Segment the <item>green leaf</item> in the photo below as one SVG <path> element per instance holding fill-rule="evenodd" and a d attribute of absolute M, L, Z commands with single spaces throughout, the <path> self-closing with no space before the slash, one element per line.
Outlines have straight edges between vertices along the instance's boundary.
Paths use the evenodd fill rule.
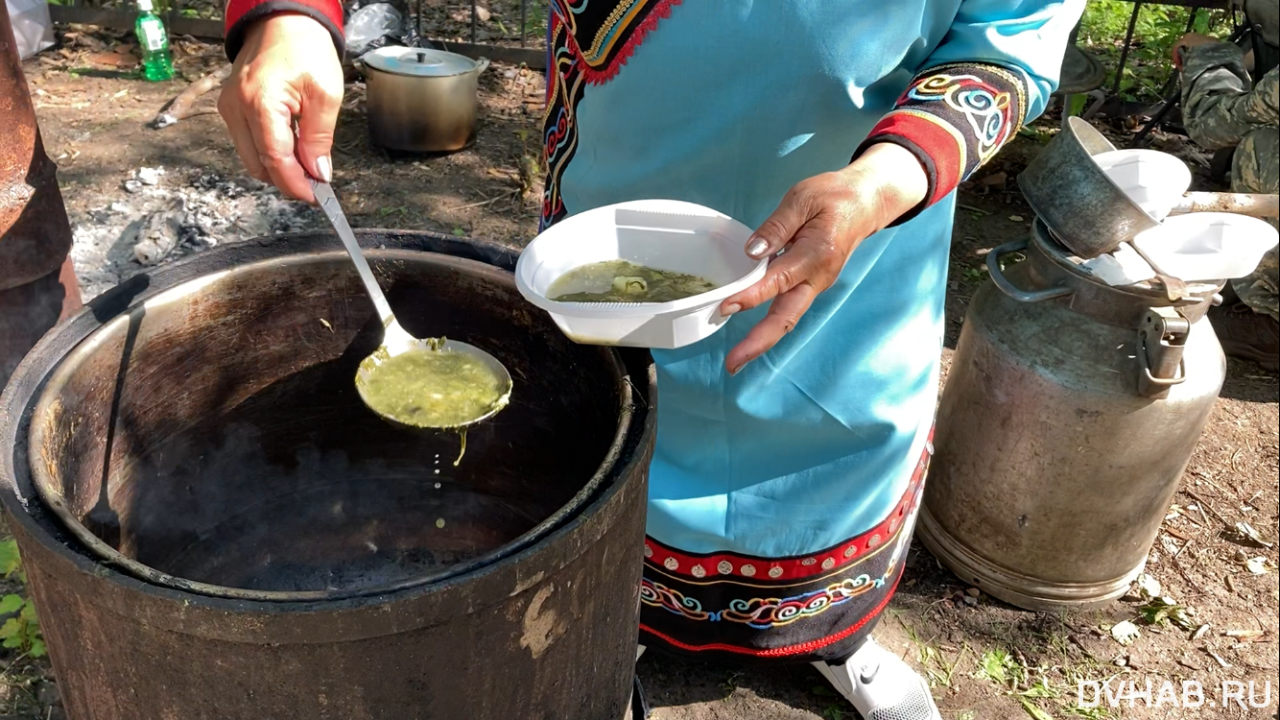
<path fill-rule="evenodd" d="M 814 686 L 811 691 L 815 695 L 823 697 L 836 697 L 836 692 L 827 686 Z"/>
<path fill-rule="evenodd" d="M 31 657 L 36 658 L 40 658 L 47 655 L 47 648 L 44 642 L 41 638 L 37 637 L 31 640 L 28 652 Z"/>
<path fill-rule="evenodd" d="M 1169 613 L 1172 608 L 1161 603 L 1153 603 L 1142 607 L 1139 611 L 1145 623 L 1152 625 L 1157 625 L 1166 619 Z"/>
<path fill-rule="evenodd" d="M 24 625 L 18 618 L 9 618 L 0 628 L 0 639 L 5 639 L 5 647 L 15 647 L 7 643 L 16 637 L 21 644 L 21 638 L 24 634 Z"/>
<path fill-rule="evenodd" d="M 1176 603 L 1172 598 L 1165 596 L 1153 598 L 1138 610 L 1141 617 L 1146 624 L 1153 625 L 1158 625 L 1168 621 L 1188 630 L 1194 629 L 1195 624 L 1189 617 L 1195 613 Z"/>
<path fill-rule="evenodd" d="M 1005 685 L 1009 683 L 1010 675 L 1010 670 L 1016 667 L 1017 663 L 1006 651 L 998 648 L 984 653 L 979 663 L 979 667 L 976 677 L 989 680 L 998 684 Z"/>
<path fill-rule="evenodd" d="M 6 577 L 10 576 L 21 567 L 21 560 L 16 540 L 12 538 L 8 538 L 0 542 L 0 573 Z"/>
<path fill-rule="evenodd" d="M 16 594 L 9 594 L 0 599 L 0 615 L 5 615 L 17 612 L 22 609 L 26 602 L 24 598 Z"/>
<path fill-rule="evenodd" d="M 1198 628 L 1198 624 L 1194 617 L 1194 613 L 1189 609 L 1178 606 L 1171 609 L 1168 616 L 1170 621 L 1180 628 L 1187 631 L 1191 631 Z"/>
<path fill-rule="evenodd" d="M 1052 716 L 1029 701 L 1025 698 L 1019 696 L 1019 700 L 1027 714 L 1035 720 L 1054 720 Z"/>
<path fill-rule="evenodd" d="M 1061 696 L 1061 693 L 1050 685 L 1047 678 L 1041 677 L 1037 683 L 1026 690 L 1019 693 L 1022 697 L 1031 698 L 1044 698 L 1053 699 Z"/>

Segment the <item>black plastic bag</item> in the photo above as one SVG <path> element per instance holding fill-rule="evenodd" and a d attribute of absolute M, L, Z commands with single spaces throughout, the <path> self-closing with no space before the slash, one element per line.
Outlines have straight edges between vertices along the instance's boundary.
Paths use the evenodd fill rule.
<path fill-rule="evenodd" d="M 354 0 L 344 6 L 344 31 L 349 57 L 357 58 L 373 50 L 386 46 L 431 47 L 419 35 L 408 4 L 402 0 Z"/>

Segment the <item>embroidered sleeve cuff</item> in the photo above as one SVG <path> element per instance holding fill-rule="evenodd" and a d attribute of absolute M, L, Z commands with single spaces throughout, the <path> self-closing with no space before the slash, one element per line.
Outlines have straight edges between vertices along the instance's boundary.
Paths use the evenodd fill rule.
<path fill-rule="evenodd" d="M 895 225 L 904 222 L 948 195 L 1016 134 L 1025 119 L 1028 82 L 1024 76 L 1001 66 L 975 63 L 934 67 L 917 75 L 892 111 L 874 127 L 854 155 L 854 160 L 873 144 L 892 141 L 912 152 L 926 169 L 930 190 L 921 205 L 898 220 Z"/>
<path fill-rule="evenodd" d="M 343 34 L 343 12 L 339 0 L 229 0 L 226 10 L 225 35 L 225 48 L 228 58 L 234 61 L 243 45 L 245 33 L 254 22 L 272 15 L 289 12 L 305 15 L 319 21 L 330 33 L 340 56 L 345 53 L 345 42 Z"/>

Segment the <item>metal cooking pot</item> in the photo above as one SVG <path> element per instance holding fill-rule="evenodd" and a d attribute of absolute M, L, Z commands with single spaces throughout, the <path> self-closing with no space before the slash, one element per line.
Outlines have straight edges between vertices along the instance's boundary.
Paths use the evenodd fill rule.
<path fill-rule="evenodd" d="M 487 59 L 474 60 L 457 54 L 433 49 L 394 47 L 384 47 L 366 54 L 359 60 L 365 66 L 368 126 L 373 144 L 389 150 L 412 152 L 452 152 L 469 146 L 475 140 L 478 108 L 478 76 L 490 65 Z"/>
<path fill-rule="evenodd" d="M 1018 176 L 1017 181 L 1026 201 L 1063 244 L 1082 258 L 1093 258 L 1113 250 L 1139 233 L 1157 227 L 1159 223 L 1125 194 L 1098 165 L 1092 156 L 1116 150 L 1115 146 L 1084 120 L 1072 116 L 1064 128 Z"/>
<path fill-rule="evenodd" d="M 1111 252 L 1140 233 L 1158 227 L 1161 223 L 1133 200 L 1114 182 L 1093 158 L 1098 155 L 1117 150 L 1100 132 L 1080 118 L 1071 117 L 1064 128 L 1017 177 L 1018 184 L 1027 202 L 1061 244 L 1082 258 L 1092 258 Z M 1236 193 L 1193 192 L 1185 195 L 1170 210 L 1170 215 L 1198 212 L 1226 212 L 1261 218 L 1278 217 L 1280 206 L 1275 195 Z"/>
<path fill-rule="evenodd" d="M 362 408 L 351 380 L 355 365 L 380 338 L 375 310 L 331 233 L 227 244 L 172 265 L 136 275 L 45 335 L 0 397 L 0 498 L 32 584 L 69 718 L 76 720 L 330 720 L 404 718 L 623 720 L 634 674 L 647 477 L 655 432 L 657 389 L 647 352 L 575 345 L 544 314 L 530 311 L 513 284 L 514 253 L 506 246 L 427 233 L 357 233 L 405 327 L 413 333 L 473 336 L 523 378 L 502 420 L 472 429 L 465 459 L 455 469 L 456 437 L 414 434 L 387 425 Z M 119 521 L 120 550 L 157 572 L 141 575 L 87 547 L 41 499 L 32 469 L 43 465 L 77 520 L 105 494 Z M 161 569 L 242 591 L 220 596 L 156 575 Z M 58 454 L 28 451 L 32 425 L 46 425 Z M 65 398 L 51 415 L 36 411 L 40 396 Z M 182 366 L 182 391 L 156 374 Z M 269 481 L 282 468 L 300 494 Z M 434 504 L 440 514 L 414 514 L 415 499 Z M 260 511 L 273 506 L 284 516 L 260 521 Z M 284 589 L 279 580 L 317 578 Z M 56 425 L 83 420 L 70 435 Z M 288 527 L 297 542 L 281 553 Z M 54 390 L 55 372 L 70 382 Z"/>

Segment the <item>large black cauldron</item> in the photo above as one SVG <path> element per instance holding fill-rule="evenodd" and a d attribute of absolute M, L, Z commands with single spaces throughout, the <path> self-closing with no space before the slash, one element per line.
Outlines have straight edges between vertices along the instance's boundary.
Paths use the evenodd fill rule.
<path fill-rule="evenodd" d="M 459 437 L 393 428 L 362 407 L 352 383 L 355 367 L 380 339 L 374 312 L 344 254 L 330 235 L 277 238 L 218 249 L 173 267 L 135 278 L 47 336 L 20 367 L 2 401 L 0 477 L 72 720 L 381 718 L 617 720 L 625 714 L 634 661 L 646 471 L 653 440 L 653 389 L 646 356 L 575 345 L 520 299 L 509 274 L 515 256 L 497 246 L 425 234 L 396 233 L 361 237 L 402 324 L 417 336 L 454 336 L 485 348 L 507 365 L 516 381 L 510 408 L 468 433 L 466 454 L 455 468 Z"/>

